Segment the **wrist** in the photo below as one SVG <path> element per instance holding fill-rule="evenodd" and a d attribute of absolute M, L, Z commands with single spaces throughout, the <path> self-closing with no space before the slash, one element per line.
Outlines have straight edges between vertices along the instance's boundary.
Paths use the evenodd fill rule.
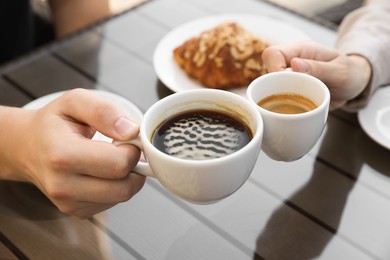
<path fill-rule="evenodd" d="M 366 96 L 363 94 L 370 90 L 369 89 L 371 79 L 372 75 L 372 68 L 371 64 L 368 59 L 361 55 L 357 54 L 349 54 L 348 56 L 350 60 L 356 74 L 351 76 L 356 78 L 356 94 L 351 100 L 355 99 L 359 99 L 359 97 L 364 96 Z"/>
<path fill-rule="evenodd" d="M 1 126 L 0 133 L 0 180 L 24 181 L 28 181 L 25 176 L 24 161 L 26 158 L 20 153 L 23 151 L 26 144 L 23 139 L 26 135 L 29 128 L 27 126 L 28 119 L 27 114 L 31 112 L 29 111 L 13 107 L 0 107 L 0 122 Z"/>

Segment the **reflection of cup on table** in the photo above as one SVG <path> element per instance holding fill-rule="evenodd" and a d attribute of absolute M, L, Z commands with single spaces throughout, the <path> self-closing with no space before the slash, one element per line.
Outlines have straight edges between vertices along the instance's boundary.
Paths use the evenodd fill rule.
<path fill-rule="evenodd" d="M 191 90 L 173 94 L 155 103 L 145 114 L 141 124 L 139 136 L 133 141 L 127 142 L 136 145 L 144 152 L 147 162 L 139 162 L 134 171 L 140 174 L 157 178 L 162 185 L 173 194 L 188 201 L 200 204 L 205 204 L 217 201 L 226 197 L 233 193 L 242 186 L 249 176 L 256 162 L 261 148 L 263 129 L 263 121 L 255 106 L 243 97 L 221 90 L 203 89 L 201 90 Z M 118 146 L 122 142 L 115 142 Z"/>
<path fill-rule="evenodd" d="M 264 134 L 262 146 L 262 150 L 272 159 L 283 161 L 292 161 L 298 159 L 307 153 L 315 144 L 319 138 L 325 126 L 328 114 L 330 99 L 330 94 L 328 89 L 324 83 L 317 79 L 307 74 L 286 71 L 266 74 L 254 80 L 249 86 L 247 90 L 247 97 L 253 103 L 258 105 L 257 107 L 264 121 Z M 291 110 L 291 106 L 299 110 L 309 110 L 302 113 L 288 114 L 292 111 L 269 111 L 274 109 Z M 311 102 L 314 103 L 314 109 L 309 107 Z M 268 104 L 269 108 L 264 108 Z"/>

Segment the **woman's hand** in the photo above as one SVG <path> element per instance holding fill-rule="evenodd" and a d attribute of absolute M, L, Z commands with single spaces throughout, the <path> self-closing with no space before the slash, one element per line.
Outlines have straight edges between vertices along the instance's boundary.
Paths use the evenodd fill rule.
<path fill-rule="evenodd" d="M 311 41 L 305 41 L 288 44 L 271 46 L 264 51 L 262 57 L 269 72 L 282 71 L 291 66 L 292 71 L 306 73 L 311 75 L 323 81 L 329 88 L 331 95 L 331 109 L 341 108 L 346 102 L 358 96 L 367 86 L 371 77 L 371 66 L 367 59 L 358 55 L 347 55 L 335 49 L 328 48 Z"/>

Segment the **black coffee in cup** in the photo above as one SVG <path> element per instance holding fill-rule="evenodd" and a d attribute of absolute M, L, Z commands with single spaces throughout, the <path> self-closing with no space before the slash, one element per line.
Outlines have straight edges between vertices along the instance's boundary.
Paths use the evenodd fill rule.
<path fill-rule="evenodd" d="M 181 113 L 174 116 L 166 120 L 155 129 L 152 139 L 153 145 L 161 151 L 172 156 L 184 159 L 197 160 L 204 160 L 222 157 L 238 151 L 252 140 L 252 134 L 247 126 L 240 120 L 230 115 L 218 111 L 204 110 L 195 110 Z"/>

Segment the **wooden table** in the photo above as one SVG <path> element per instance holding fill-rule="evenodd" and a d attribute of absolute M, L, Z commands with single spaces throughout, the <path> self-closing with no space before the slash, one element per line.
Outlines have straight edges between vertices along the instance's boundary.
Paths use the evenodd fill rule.
<path fill-rule="evenodd" d="M 262 153 L 251 176 L 241 189 L 227 199 L 212 205 L 192 205 L 169 195 L 156 180 L 148 178 L 145 186 L 134 198 L 88 220 L 79 220 L 62 214 L 34 187 L 25 183 L 0 182 L 0 259 L 290 259 L 390 259 L 390 152 L 372 141 L 361 129 L 354 114 L 340 112 L 330 113 L 327 126 L 320 140 L 310 153 L 298 161 L 287 163 L 273 161 Z M 153 69 L 152 56 L 157 43 L 168 31 L 186 21 L 203 16 L 221 13 L 248 13 L 269 16 L 301 28 L 313 39 L 328 46 L 334 46 L 336 32 L 300 16 L 259 0 L 154 0 L 62 41 L 51 44 L 0 68 L 0 105 L 22 106 L 32 100 L 47 94 L 77 87 L 106 90 L 119 94 L 135 103 L 144 113 L 155 101 L 173 92 L 160 83 Z"/>

